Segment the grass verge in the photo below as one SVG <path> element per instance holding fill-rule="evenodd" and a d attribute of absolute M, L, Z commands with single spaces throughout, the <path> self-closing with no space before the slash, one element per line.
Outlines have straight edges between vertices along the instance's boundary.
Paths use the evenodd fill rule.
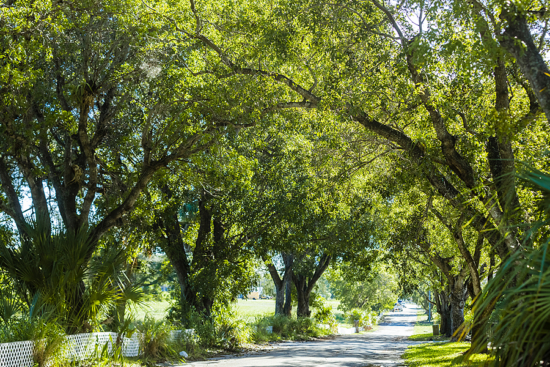
<path fill-rule="evenodd" d="M 468 361 L 463 361 L 463 353 L 467 351 L 470 347 L 470 343 L 462 342 L 455 342 L 453 343 L 436 343 L 422 344 L 409 347 L 403 356 L 407 365 L 411 367 L 444 367 L 454 365 L 464 365 L 476 367 L 486 366 L 490 359 L 490 355 L 479 354 L 475 355 Z"/>
<path fill-rule="evenodd" d="M 413 331 L 413 335 L 409 336 L 408 340 L 417 341 L 433 341 L 431 340 L 439 341 L 448 340 L 449 338 L 443 335 L 433 337 L 433 322 L 427 321 L 427 315 L 424 313 L 418 313 L 417 317 L 417 321 L 414 327 Z"/>

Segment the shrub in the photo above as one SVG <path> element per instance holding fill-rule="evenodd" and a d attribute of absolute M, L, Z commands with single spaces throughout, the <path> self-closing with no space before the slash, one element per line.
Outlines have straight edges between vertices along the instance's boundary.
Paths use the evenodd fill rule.
<path fill-rule="evenodd" d="M 175 341 L 175 350 L 179 352 L 184 351 L 188 354 L 189 358 L 196 359 L 201 359 L 205 357 L 207 353 L 203 346 L 200 342 L 200 340 L 196 333 L 191 334 L 191 333 L 182 332 L 179 336 Z"/>
<path fill-rule="evenodd" d="M 333 332 L 337 332 L 338 325 L 331 306 L 321 305 L 314 314 L 314 318 L 318 323 L 323 324 L 329 325 L 329 329 Z"/>
<path fill-rule="evenodd" d="M 352 309 L 347 315 L 348 322 L 355 325 L 355 321 L 358 321 L 358 327 L 371 327 L 376 325 L 377 321 L 376 312 L 372 311 L 366 311 L 359 309 Z"/>
<path fill-rule="evenodd" d="M 292 340 L 307 340 L 311 337 L 318 337 L 318 336 L 330 334 L 331 330 L 322 329 L 317 326 L 317 321 L 311 318 L 291 318 L 281 315 L 258 317 L 253 324 L 253 328 L 252 339 L 256 342 L 274 341 L 283 339 Z M 273 327 L 273 332 L 269 334 L 266 329 L 269 325 Z"/>
<path fill-rule="evenodd" d="M 550 242 L 549 230 L 550 220 L 550 174 L 533 169 L 529 169 L 520 176 L 524 184 L 533 191 L 536 200 L 538 220 L 525 226 L 527 241 L 513 253 L 503 260 L 492 280 L 488 282 L 474 308 L 475 322 L 483 326 L 483 330 L 472 335 L 472 347 L 468 354 L 487 351 L 487 342 L 491 342 L 491 353 L 496 357 L 490 366 L 520 367 L 545 366 L 550 365 L 550 348 L 548 329 L 550 322 L 550 253 L 548 249 Z M 492 316 L 487 315 L 485 311 L 494 309 Z"/>
<path fill-rule="evenodd" d="M 220 312 L 215 318 L 214 322 L 216 326 L 217 345 L 222 348 L 231 350 L 235 349 L 239 346 L 250 341 L 252 332 L 250 328 L 243 320 L 238 318 L 231 312 L 226 310 L 225 312 Z"/>
<path fill-rule="evenodd" d="M 241 319 L 237 317 L 230 310 L 224 309 L 218 309 L 215 314 L 209 317 L 202 315 L 195 311 L 188 312 L 187 326 L 194 329 L 199 339 L 201 347 L 208 348 L 221 348 L 229 350 L 233 350 L 245 343 L 251 340 L 252 331 L 248 325 Z"/>
<path fill-rule="evenodd" d="M 144 360 L 147 364 L 153 362 L 178 359 L 179 355 L 174 348 L 176 344 L 172 337 L 173 327 L 169 325 L 164 321 L 157 321 L 147 315 L 145 320 L 138 325 L 140 349 Z"/>
<path fill-rule="evenodd" d="M 65 334 L 62 327 L 54 321 L 43 318 L 33 317 L 28 317 L 24 318 L 13 318 L 7 323 L 2 324 L 0 328 L 0 340 L 5 343 L 11 342 L 32 340 L 34 342 L 33 357 L 34 363 L 39 367 L 49 365 L 53 365 L 58 356 L 65 339 Z"/>

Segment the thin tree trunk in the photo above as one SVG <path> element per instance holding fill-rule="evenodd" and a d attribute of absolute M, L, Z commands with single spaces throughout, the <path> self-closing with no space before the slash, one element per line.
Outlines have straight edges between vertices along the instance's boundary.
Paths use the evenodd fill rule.
<path fill-rule="evenodd" d="M 285 297 L 284 290 L 285 292 L 283 280 L 281 279 L 277 270 L 273 263 L 268 261 L 264 260 L 275 286 L 276 295 L 275 302 L 275 315 L 283 314 L 284 303 Z"/>

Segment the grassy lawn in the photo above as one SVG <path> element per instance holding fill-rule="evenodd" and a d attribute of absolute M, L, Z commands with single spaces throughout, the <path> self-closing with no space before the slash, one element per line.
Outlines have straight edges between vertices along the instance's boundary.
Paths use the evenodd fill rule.
<path fill-rule="evenodd" d="M 158 301 L 150 301 L 146 302 L 139 308 L 135 312 L 135 321 L 143 321 L 146 315 L 148 315 L 153 318 L 157 320 L 164 318 L 167 314 L 167 310 L 170 306 L 170 302 L 166 300 L 162 300 Z"/>
<path fill-rule="evenodd" d="M 433 334 L 433 327 L 432 329 L 433 322 L 427 322 L 427 314 L 423 313 L 419 313 L 417 316 L 417 321 L 415 325 L 413 330 L 413 334 L 407 339 L 415 341 L 447 340 L 450 338 L 441 335 L 434 337 Z"/>
<path fill-rule="evenodd" d="M 234 304 L 234 308 L 238 316 L 245 317 L 254 317 L 274 314 L 275 310 L 275 300 L 256 300 L 240 299 Z"/>
<path fill-rule="evenodd" d="M 244 318 L 254 318 L 259 316 L 272 315 L 274 314 L 275 306 L 275 300 L 243 300 L 239 299 L 234 305 L 234 309 L 237 315 Z M 139 308 L 135 312 L 135 320 L 143 320 L 147 314 L 157 320 L 164 318 L 167 314 L 167 310 L 170 306 L 170 302 L 167 300 L 162 300 L 158 301 L 150 301 L 146 302 Z M 346 323 L 343 312 L 338 310 L 339 301 L 335 300 L 330 300 L 325 302 L 331 306 L 336 317 L 339 323 Z"/>
<path fill-rule="evenodd" d="M 268 315 L 273 315 L 275 310 L 275 300 L 243 300 L 239 299 L 234 305 L 236 311 L 238 316 L 245 317 L 254 317 Z M 335 300 L 329 300 L 325 303 L 331 306 L 336 317 L 338 321 L 342 320 L 344 323 L 344 316 L 343 312 L 336 309 L 341 301 Z M 312 313 L 313 315 L 315 311 L 313 309 Z"/>
<path fill-rule="evenodd" d="M 407 365 L 411 367 L 444 367 L 453 365 L 453 362 L 458 365 L 477 366 L 485 366 L 488 356 L 486 355 L 474 355 L 470 361 L 460 361 L 463 357 L 463 353 L 469 349 L 471 343 L 461 342 L 456 342 L 454 343 L 436 343 L 422 344 L 409 347 L 403 356 Z"/>

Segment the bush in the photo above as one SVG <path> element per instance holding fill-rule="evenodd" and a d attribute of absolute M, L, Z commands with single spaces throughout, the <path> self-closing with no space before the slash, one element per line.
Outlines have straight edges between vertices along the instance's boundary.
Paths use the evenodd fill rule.
<path fill-rule="evenodd" d="M 250 342 L 252 331 L 246 323 L 229 310 L 220 308 L 211 316 L 202 315 L 197 312 L 192 310 L 187 312 L 186 327 L 194 329 L 197 340 L 193 340 L 192 344 L 198 343 L 203 348 L 220 348 L 228 350 L 232 350 L 237 349 L 240 345 Z"/>
<path fill-rule="evenodd" d="M 196 359 L 203 359 L 207 353 L 201 344 L 199 338 L 196 333 L 190 333 L 182 332 L 179 336 L 175 341 L 175 347 L 176 351 L 184 351 L 188 354 L 189 358 Z"/>
<path fill-rule="evenodd" d="M 147 316 L 142 323 L 138 324 L 140 349 L 144 360 L 147 365 L 153 362 L 179 359 L 179 355 L 174 348 L 176 345 L 176 341 L 172 337 L 173 327 L 169 325 L 164 321 L 157 321 Z"/>
<path fill-rule="evenodd" d="M 283 339 L 290 340 L 308 340 L 312 337 L 318 337 L 322 335 L 326 335 L 331 333 L 331 330 L 322 329 L 317 326 L 317 320 L 310 318 L 291 318 L 281 315 L 258 317 L 253 324 L 253 330 L 252 339 L 257 343 L 269 341 L 275 341 Z M 273 330 L 271 334 L 267 330 L 267 326 L 272 326 Z"/>
<path fill-rule="evenodd" d="M 366 311 L 359 309 L 352 309 L 347 315 L 348 322 L 355 326 L 355 321 L 358 321 L 358 327 L 371 327 L 376 325 L 377 321 L 376 312 L 372 311 Z"/>
<path fill-rule="evenodd" d="M 314 314 L 314 318 L 318 323 L 323 324 L 329 325 L 329 329 L 333 332 L 337 332 L 338 324 L 335 317 L 331 306 L 321 305 Z"/>
<path fill-rule="evenodd" d="M 55 322 L 47 319 L 35 317 L 28 317 L 19 319 L 13 318 L 7 323 L 2 324 L 0 328 L 0 339 L 4 343 L 20 341 L 34 341 L 33 357 L 34 363 L 39 367 L 50 365 L 55 365 L 54 361 L 58 356 L 65 339 L 65 334 L 62 327 Z"/>
<path fill-rule="evenodd" d="M 217 345 L 222 348 L 232 350 L 245 343 L 250 342 L 251 338 L 252 330 L 243 320 L 235 316 L 232 312 L 225 310 L 224 312 L 220 312 L 215 318 L 214 322 L 216 326 Z"/>

